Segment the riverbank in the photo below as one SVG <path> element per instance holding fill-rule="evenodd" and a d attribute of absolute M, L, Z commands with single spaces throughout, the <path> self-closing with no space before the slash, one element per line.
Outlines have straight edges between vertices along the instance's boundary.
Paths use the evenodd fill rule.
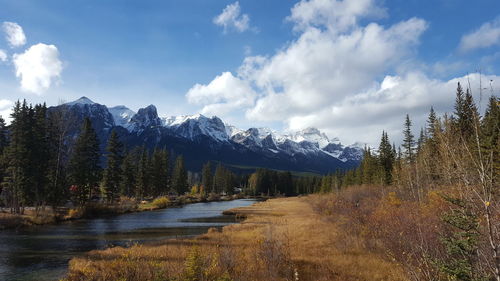
<path fill-rule="evenodd" d="M 83 256 L 71 260 L 67 280 L 237 280 L 362 280 L 407 280 L 401 268 L 396 264 L 376 254 L 366 251 L 362 246 L 343 242 L 347 234 L 333 222 L 314 210 L 314 202 L 319 199 L 315 196 L 273 199 L 247 207 L 230 210 L 225 213 L 247 218 L 241 223 L 224 227 L 221 232 L 212 228 L 208 233 L 192 239 L 171 239 L 152 244 L 136 245 L 129 248 L 117 247 L 99 251 L 92 251 Z"/>
<path fill-rule="evenodd" d="M 228 201 L 232 200 L 250 198 L 242 195 L 233 195 L 229 196 L 210 196 L 205 198 L 197 196 L 181 196 L 173 198 L 162 197 L 149 201 L 143 201 L 138 203 L 134 200 L 130 199 L 122 199 L 119 204 L 96 203 L 92 203 L 85 206 L 77 208 L 59 207 L 55 208 L 47 207 L 42 210 L 35 212 L 34 208 L 26 208 L 23 215 L 9 213 L 7 210 L 0 210 L 0 230 L 16 228 L 37 225 L 52 224 L 72 220 L 98 218 L 104 216 L 126 214 L 126 213 L 148 211 L 182 206 L 188 204 L 206 202 Z"/>

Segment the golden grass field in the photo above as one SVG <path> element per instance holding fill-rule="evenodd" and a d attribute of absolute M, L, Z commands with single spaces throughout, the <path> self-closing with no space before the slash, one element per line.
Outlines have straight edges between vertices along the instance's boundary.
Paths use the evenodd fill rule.
<path fill-rule="evenodd" d="M 367 251 L 331 220 L 314 211 L 312 205 L 319 195 L 313 196 L 273 199 L 250 206 L 231 210 L 237 215 L 247 217 L 242 223 L 224 227 L 221 233 L 213 228 L 206 234 L 193 239 L 175 239 L 158 242 L 154 244 L 138 245 L 127 248 L 117 247 L 99 251 L 93 251 L 83 256 L 71 260 L 67 280 L 251 280 L 337 280 L 341 281 L 358 280 L 406 280 L 402 269 L 394 262 L 389 261 L 381 256 Z"/>

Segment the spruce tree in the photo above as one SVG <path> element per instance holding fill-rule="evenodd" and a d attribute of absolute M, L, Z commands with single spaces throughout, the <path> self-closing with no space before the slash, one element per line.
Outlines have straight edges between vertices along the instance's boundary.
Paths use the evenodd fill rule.
<path fill-rule="evenodd" d="M 78 203 L 82 205 L 90 201 L 94 188 L 98 186 L 101 168 L 99 164 L 100 156 L 99 142 L 95 131 L 92 126 L 90 119 L 85 118 L 79 135 L 74 146 L 74 150 L 69 163 L 70 183 L 76 187 L 76 198 Z"/>
<path fill-rule="evenodd" d="M 149 154 L 146 148 L 143 145 L 137 169 L 136 184 L 135 196 L 141 200 L 145 197 L 149 195 L 150 189 L 150 165 Z"/>
<path fill-rule="evenodd" d="M 431 140 L 434 140 L 435 138 L 437 127 L 437 122 L 438 122 L 435 111 L 434 111 L 433 107 L 431 107 L 427 121 L 427 125 L 426 130 L 427 138 Z"/>
<path fill-rule="evenodd" d="M 172 181 L 173 187 L 179 195 L 183 195 L 184 193 L 188 191 L 187 172 L 184 165 L 184 161 L 183 156 L 178 156 L 176 159 L 174 168 L 173 173 Z"/>
<path fill-rule="evenodd" d="M 485 155 L 485 159 L 489 159 L 492 163 L 492 167 L 493 183 L 495 184 L 499 182 L 500 178 L 500 108 L 499 99 L 494 96 L 490 96 L 489 103 L 484 115 L 481 126 L 481 147 Z"/>
<path fill-rule="evenodd" d="M 214 177 L 213 192 L 218 193 L 220 193 L 225 190 L 224 189 L 225 183 L 224 168 L 221 163 L 219 163 L 216 168 Z"/>
<path fill-rule="evenodd" d="M 2 155 L 5 148 L 7 147 L 8 143 L 8 132 L 7 127 L 5 121 L 0 114 L 0 155 Z"/>
<path fill-rule="evenodd" d="M 414 136 L 412 133 L 411 128 L 412 124 L 409 115 L 407 114 L 406 116 L 403 133 L 404 133 L 403 145 L 404 151 L 404 156 L 407 160 L 409 162 L 413 162 L 414 160 Z"/>
<path fill-rule="evenodd" d="M 395 160 L 395 156 L 393 152 L 393 148 L 390 143 L 387 133 L 383 131 L 381 141 L 379 147 L 379 161 L 381 166 L 383 170 L 383 181 L 384 185 L 389 185 L 392 181 L 392 175 L 393 165 Z"/>
<path fill-rule="evenodd" d="M 202 184 L 206 192 L 213 192 L 213 181 L 212 169 L 210 161 L 203 166 L 202 171 Z"/>
<path fill-rule="evenodd" d="M 109 139 L 106 150 L 107 152 L 107 165 L 104 171 L 104 176 L 103 183 L 106 195 L 106 197 L 109 202 L 113 202 L 118 197 L 120 189 L 120 183 L 122 175 L 121 167 L 123 159 L 123 145 L 120 141 L 118 135 L 115 130 L 113 130 Z"/>
<path fill-rule="evenodd" d="M 158 196 L 162 194 L 166 194 L 168 191 L 168 154 L 165 149 L 159 150 L 161 149 L 155 149 L 152 156 L 151 163 L 151 183 L 153 191 L 153 196 Z"/>
<path fill-rule="evenodd" d="M 467 89 L 465 95 L 462 89 L 460 83 L 458 83 L 456 97 L 455 106 L 455 127 L 458 132 L 463 139 L 468 142 L 475 132 L 475 127 L 477 123 L 479 116 L 478 112 L 471 93 L 469 89 Z"/>
<path fill-rule="evenodd" d="M 122 171 L 122 175 L 120 185 L 121 193 L 129 197 L 134 196 L 136 184 L 137 184 L 136 180 L 138 165 L 137 167 L 138 157 L 138 148 L 126 153 L 126 154 L 123 160 L 122 167 L 121 166 Z"/>

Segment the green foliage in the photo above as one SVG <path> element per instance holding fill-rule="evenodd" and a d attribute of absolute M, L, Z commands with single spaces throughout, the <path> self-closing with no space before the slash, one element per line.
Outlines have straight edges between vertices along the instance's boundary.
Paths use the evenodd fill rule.
<path fill-rule="evenodd" d="M 453 204 L 456 207 L 442 217 L 443 221 L 450 226 L 449 233 L 443 235 L 442 240 L 446 248 L 447 254 L 446 259 L 438 262 L 442 271 L 453 280 L 467 281 L 480 280 L 488 280 L 483 277 L 477 276 L 475 266 L 477 259 L 477 252 L 479 232 L 479 220 L 476 214 L 474 214 L 464 201 L 452 198 L 446 198 L 447 201 Z"/>
<path fill-rule="evenodd" d="M 181 155 L 176 158 L 172 179 L 172 184 L 175 191 L 180 195 L 181 195 L 187 192 L 189 188 L 188 186 L 187 177 L 187 172 L 184 165 L 184 159 Z"/>
<path fill-rule="evenodd" d="M 77 201 L 82 205 L 89 201 L 91 198 L 93 189 L 98 186 L 101 169 L 99 165 L 100 159 L 100 155 L 99 142 L 95 131 L 92 126 L 90 119 L 85 118 L 80 134 L 76 141 L 73 153 L 69 163 L 70 181 L 77 188 L 76 193 Z"/>
<path fill-rule="evenodd" d="M 413 162 L 415 158 L 414 151 L 414 144 L 415 146 L 414 136 L 411 129 L 412 123 L 408 114 L 407 113 L 404 125 L 404 132 L 403 130 L 404 137 L 403 141 L 404 155 L 407 161 L 409 162 Z"/>
<path fill-rule="evenodd" d="M 110 137 L 108 141 L 107 150 L 107 166 L 104 171 L 104 178 L 103 182 L 107 198 L 109 202 L 113 202 L 117 198 L 119 194 L 119 190 L 120 182 L 122 176 L 122 172 L 121 167 L 123 159 L 123 145 L 120 141 L 118 136 L 115 130 L 113 130 Z"/>
<path fill-rule="evenodd" d="M 212 173 L 212 167 L 210 162 L 208 162 L 203 166 L 202 171 L 202 185 L 206 193 L 207 192 L 215 192 L 214 187 L 214 181 Z"/>

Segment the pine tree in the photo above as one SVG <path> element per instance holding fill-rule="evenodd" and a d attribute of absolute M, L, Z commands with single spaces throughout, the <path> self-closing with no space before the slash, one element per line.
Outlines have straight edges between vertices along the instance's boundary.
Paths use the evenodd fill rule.
<path fill-rule="evenodd" d="M 168 155 L 167 151 L 163 149 L 164 150 L 155 149 L 152 156 L 151 165 L 151 183 L 153 191 L 153 196 L 158 196 L 162 194 L 166 194 L 168 191 Z"/>
<path fill-rule="evenodd" d="M 414 161 L 414 136 L 412 133 L 411 128 L 412 124 L 409 115 L 407 114 L 406 116 L 403 133 L 404 133 L 403 145 L 404 151 L 404 155 L 407 160 L 407 161 L 412 162 Z"/>
<path fill-rule="evenodd" d="M 32 183 L 30 180 L 30 165 L 29 161 L 30 157 L 29 152 L 31 130 L 28 124 L 34 120 L 29 118 L 28 108 L 25 101 L 21 104 L 18 100 L 15 104 L 11 114 L 12 121 L 10 127 L 10 143 L 5 152 L 5 160 L 7 167 L 3 185 L 3 194 L 6 205 L 11 207 L 12 212 L 17 213 L 21 213 L 23 208 L 27 203 L 27 191 Z"/>
<path fill-rule="evenodd" d="M 383 131 L 381 141 L 379 147 L 379 161 L 381 166 L 383 170 L 383 184 L 387 185 L 391 184 L 392 180 L 392 174 L 393 166 L 395 159 L 395 154 L 392 149 L 396 149 L 391 146 L 387 133 Z"/>
<path fill-rule="evenodd" d="M 206 192 L 213 192 L 213 179 L 211 163 L 209 162 L 208 162 L 203 166 L 202 171 L 202 184 Z"/>
<path fill-rule="evenodd" d="M 0 114 L 0 155 L 2 155 L 5 148 L 7 147 L 8 143 L 8 134 L 7 127 L 5 121 Z"/>
<path fill-rule="evenodd" d="M 98 186 L 101 168 L 99 164 L 100 156 L 99 142 L 95 131 L 92 126 L 90 119 L 85 118 L 83 124 L 80 134 L 77 139 L 75 144 L 74 149 L 69 165 L 70 181 L 76 188 L 76 193 L 77 201 L 82 205 L 88 202 L 92 197 L 93 189 Z"/>
<path fill-rule="evenodd" d="M 423 146 L 426 141 L 426 137 L 423 128 L 421 128 L 418 140 L 417 141 L 417 147 L 416 152 L 417 150 L 417 155 L 420 154 L 421 151 Z"/>
<path fill-rule="evenodd" d="M 431 140 L 435 140 L 435 138 L 437 127 L 437 122 L 438 122 L 435 111 L 434 111 L 433 107 L 431 107 L 427 121 L 427 125 L 426 130 L 427 138 Z"/>
<path fill-rule="evenodd" d="M 109 202 L 112 202 L 118 197 L 120 189 L 120 183 L 122 175 L 121 167 L 123 159 L 123 145 L 120 141 L 118 135 L 115 130 L 113 130 L 109 139 L 106 150 L 107 152 L 107 166 L 104 172 L 104 177 L 103 182 L 106 194 L 106 197 Z"/>
<path fill-rule="evenodd" d="M 125 155 L 122 165 L 121 169 L 122 171 L 122 175 L 120 185 L 121 193 L 129 197 L 134 196 L 136 183 L 137 185 L 136 179 L 138 167 L 137 163 L 138 161 L 138 147 Z"/>
<path fill-rule="evenodd" d="M 485 159 L 489 159 L 492 163 L 492 167 L 493 183 L 498 183 L 500 179 L 500 108 L 499 99 L 494 96 L 490 96 L 489 103 L 484 115 L 481 126 L 481 147 L 485 155 Z"/>
<path fill-rule="evenodd" d="M 179 195 L 183 195 L 184 193 L 188 191 L 187 174 L 187 172 L 184 165 L 184 161 L 183 156 L 178 156 L 176 159 L 173 174 L 172 181 L 173 187 Z"/>
<path fill-rule="evenodd" d="M 145 197 L 149 195 L 150 189 L 150 162 L 149 155 L 147 150 L 143 145 L 137 169 L 136 184 L 135 196 L 141 200 Z"/>
<path fill-rule="evenodd" d="M 32 155 L 31 161 L 33 165 L 34 196 L 33 201 L 37 212 L 40 205 L 45 205 L 47 198 L 49 182 L 49 168 L 51 153 L 50 155 L 49 133 L 48 135 L 49 130 L 47 116 L 47 108 L 45 104 L 41 105 L 35 105 L 33 113 L 33 117 L 34 121 L 33 125 L 33 142 L 31 147 Z"/>
<path fill-rule="evenodd" d="M 219 163 L 216 168 L 214 178 L 214 184 L 213 191 L 216 193 L 220 193 L 223 191 L 226 184 L 226 181 L 224 168 L 221 163 Z"/>
<path fill-rule="evenodd" d="M 455 126 L 457 130 L 465 141 L 468 142 L 475 133 L 475 127 L 479 118 L 479 115 L 471 93 L 469 89 L 467 89 L 465 95 L 462 89 L 460 83 L 458 83 L 456 96 L 455 109 L 455 118 L 456 116 Z"/>
<path fill-rule="evenodd" d="M 5 159 L 4 153 L 3 153 L 6 148 L 8 144 L 8 133 L 5 121 L 0 114 L 0 196 L 2 193 L 2 184 L 6 171 Z"/>

